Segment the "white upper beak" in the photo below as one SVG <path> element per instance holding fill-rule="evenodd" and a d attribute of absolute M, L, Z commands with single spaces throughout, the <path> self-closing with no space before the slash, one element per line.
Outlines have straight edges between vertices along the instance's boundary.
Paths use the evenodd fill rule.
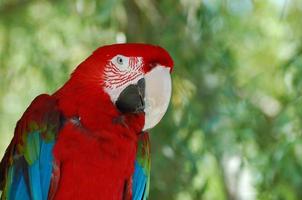
<path fill-rule="evenodd" d="M 145 124 L 143 129 L 144 131 L 148 129 L 153 128 L 162 118 L 166 112 L 170 101 L 172 90 L 170 71 L 170 68 L 165 67 L 160 65 L 158 65 L 145 75 L 145 110 L 144 108 L 145 116 Z"/>

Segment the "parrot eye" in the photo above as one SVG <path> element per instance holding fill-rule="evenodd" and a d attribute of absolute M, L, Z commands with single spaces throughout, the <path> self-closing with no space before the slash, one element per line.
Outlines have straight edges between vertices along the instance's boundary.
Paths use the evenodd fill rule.
<path fill-rule="evenodd" d="M 123 58 L 121 57 L 117 57 L 117 63 L 121 65 L 123 64 Z"/>
<path fill-rule="evenodd" d="M 117 55 L 110 60 L 115 67 L 117 67 L 118 70 L 122 71 L 126 71 L 129 70 L 127 71 L 131 70 L 127 67 L 129 67 L 129 57 L 128 57 L 121 55 Z"/>

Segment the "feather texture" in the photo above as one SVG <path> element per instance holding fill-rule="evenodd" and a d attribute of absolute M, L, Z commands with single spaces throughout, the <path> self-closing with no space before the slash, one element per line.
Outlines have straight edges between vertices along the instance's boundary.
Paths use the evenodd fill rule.
<path fill-rule="evenodd" d="M 149 192 L 150 170 L 150 149 L 148 133 L 141 133 L 145 123 L 145 112 L 131 113 L 124 113 L 120 111 L 105 90 L 104 70 L 109 60 L 120 54 L 127 57 L 142 57 L 141 73 L 145 74 L 157 65 L 167 66 L 171 72 L 173 65 L 173 61 L 169 54 L 162 47 L 144 44 L 117 44 L 102 47 L 97 50 L 76 68 L 71 77 L 60 89 L 50 96 L 45 94 L 37 97 L 31 104 L 17 124 L 14 136 L 0 164 L 0 188 L 3 192 L 2 199 L 14 200 L 21 199 L 41 200 L 50 199 L 87 199 L 136 200 L 147 199 Z M 122 82 L 127 86 L 130 82 Z"/>
<path fill-rule="evenodd" d="M 135 170 L 132 179 L 132 199 L 135 200 L 145 200 L 148 198 L 149 194 L 150 172 L 151 159 L 150 156 L 150 144 L 149 135 L 147 132 L 143 133 L 139 136 L 138 145 L 137 156 L 135 164 Z"/>
<path fill-rule="evenodd" d="M 1 162 L 0 167 L 1 180 L 0 180 L 3 192 L 1 198 L 11 200 L 29 199 L 34 200 L 46 200 L 48 197 L 48 193 L 51 180 L 53 160 L 52 150 L 55 142 L 55 138 L 60 125 L 60 113 L 56 105 L 56 100 L 48 95 L 39 95 L 32 103 L 19 121 L 16 127 L 14 137 L 6 152 L 4 157 Z"/>

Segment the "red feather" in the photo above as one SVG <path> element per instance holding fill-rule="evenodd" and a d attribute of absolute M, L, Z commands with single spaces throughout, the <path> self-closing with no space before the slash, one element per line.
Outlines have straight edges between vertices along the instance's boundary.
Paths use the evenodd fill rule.
<path fill-rule="evenodd" d="M 70 79 L 64 86 L 51 96 L 55 99 L 56 105 L 65 118 L 65 122 L 60 129 L 53 151 L 55 161 L 53 171 L 53 175 L 50 188 L 49 199 L 79 199 L 83 200 L 87 199 L 92 200 L 94 199 L 119 200 L 123 198 L 123 193 L 131 188 L 125 188 L 132 175 L 134 170 L 134 165 L 136 156 L 138 136 L 144 125 L 144 114 L 124 114 L 120 113 L 112 102 L 108 94 L 104 92 L 103 87 L 104 83 L 102 79 L 105 65 L 109 59 L 118 54 L 129 56 L 142 57 L 144 61 L 144 72 L 151 70 L 157 63 L 172 68 L 173 66 L 173 61 L 167 52 L 160 47 L 156 46 L 140 44 L 119 44 L 102 47 L 96 50 L 93 54 L 77 67 Z M 39 120 L 43 109 L 38 112 L 29 114 L 31 119 Z M 15 134 L 15 139 L 18 140 L 19 136 Z M 131 190 L 127 192 L 131 197 Z"/>

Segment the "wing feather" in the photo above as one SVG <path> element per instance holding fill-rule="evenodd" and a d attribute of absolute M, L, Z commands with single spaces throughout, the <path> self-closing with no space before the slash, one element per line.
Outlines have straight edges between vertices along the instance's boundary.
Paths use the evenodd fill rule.
<path fill-rule="evenodd" d="M 17 124 L 14 136 L 0 164 L 0 188 L 3 192 L 2 193 L 1 199 L 16 200 L 20 199 L 45 200 L 48 198 L 53 168 L 54 159 L 52 154 L 52 150 L 55 143 L 55 139 L 60 127 L 61 119 L 61 115 L 57 105 L 56 99 L 48 95 L 44 94 L 34 99 Z"/>
<path fill-rule="evenodd" d="M 135 169 L 134 173 L 132 177 L 132 199 L 135 200 L 145 200 L 148 198 L 149 194 L 150 172 L 151 159 L 150 156 L 150 144 L 149 135 L 146 131 L 140 135 L 138 145 L 136 162 L 135 163 Z"/>

